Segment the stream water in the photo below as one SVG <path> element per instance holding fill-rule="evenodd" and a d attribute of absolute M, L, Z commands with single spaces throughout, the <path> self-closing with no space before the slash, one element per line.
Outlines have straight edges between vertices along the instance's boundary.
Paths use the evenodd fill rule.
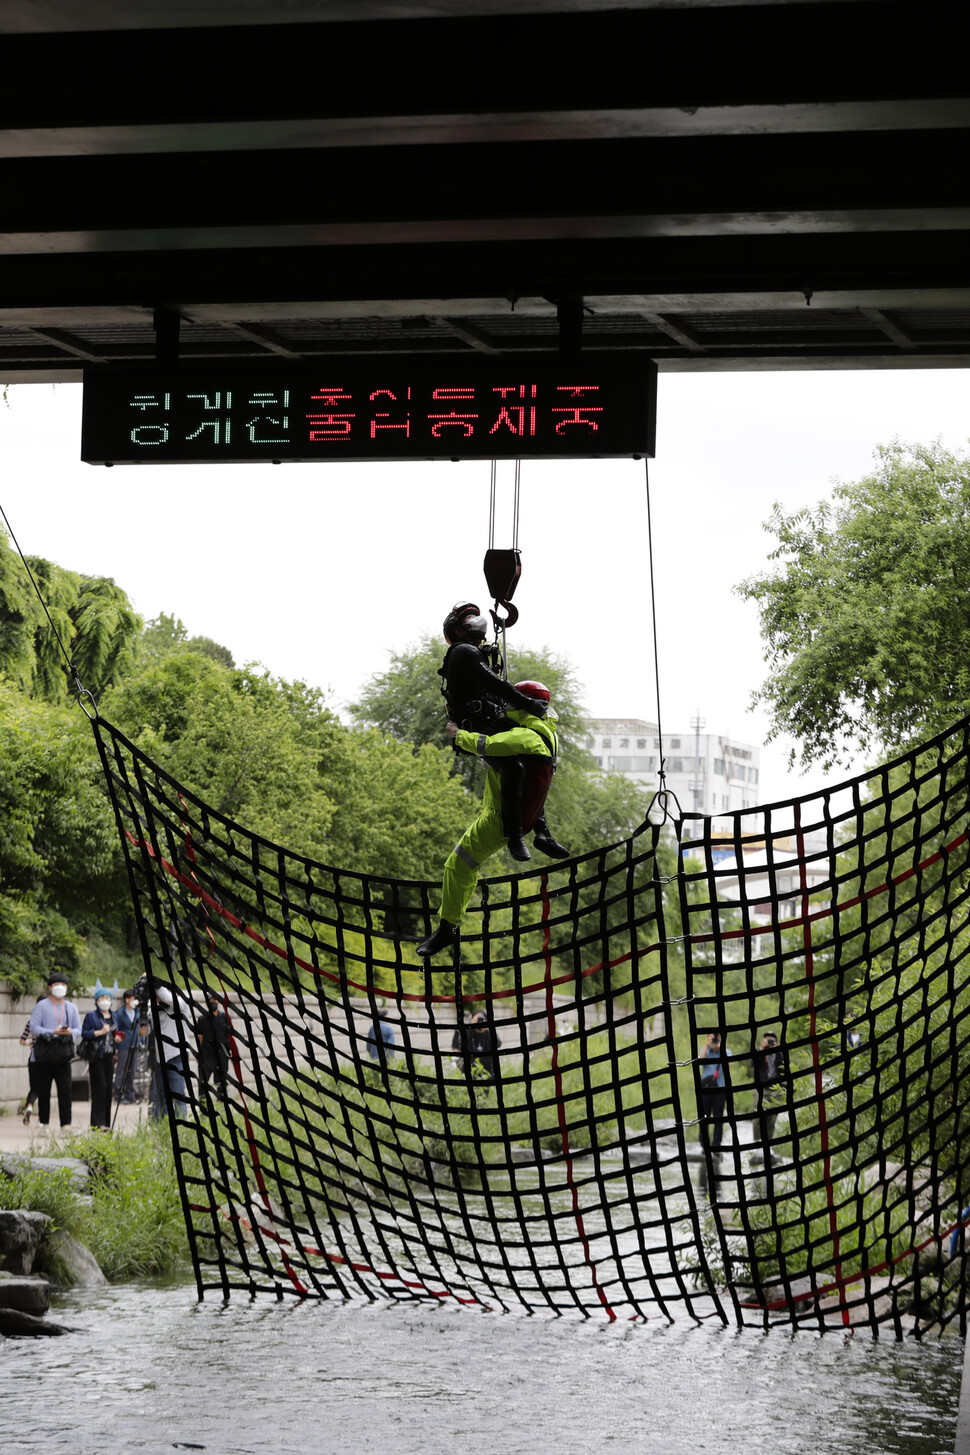
<path fill-rule="evenodd" d="M 0 1342 L 0 1446 L 4 1453 L 203 1450 L 223 1455 L 304 1452 L 326 1455 L 431 1455 L 489 1449 L 505 1455 L 556 1455 L 631 1450 L 652 1455 L 724 1455 L 728 1452 L 817 1455 L 953 1455 L 963 1350 L 960 1340 L 876 1341 L 867 1335 L 764 1332 L 656 1322 L 627 1326 L 396 1303 L 197 1302 L 194 1285 L 142 1284 L 58 1295 L 51 1316 L 82 1331 L 68 1337 Z"/>

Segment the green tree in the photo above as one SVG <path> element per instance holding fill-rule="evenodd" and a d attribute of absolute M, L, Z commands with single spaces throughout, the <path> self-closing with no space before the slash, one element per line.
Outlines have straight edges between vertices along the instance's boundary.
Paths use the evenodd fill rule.
<path fill-rule="evenodd" d="M 156 660 L 149 660 L 105 700 L 104 713 L 166 770 L 220 812 L 253 831 L 311 857 L 325 857 L 334 804 L 322 786 L 320 774 L 328 743 L 342 731 L 319 693 L 303 684 L 280 683 L 255 667 L 230 670 L 182 644 Z"/>
<path fill-rule="evenodd" d="M 934 734 L 967 710 L 970 688 L 970 461 L 935 444 L 927 446 L 895 442 L 876 451 L 877 469 L 858 482 L 837 486 L 832 503 L 787 514 L 777 504 L 767 527 L 778 537 L 774 571 L 748 579 L 737 588 L 742 596 L 758 603 L 769 676 L 754 698 L 771 711 L 771 735 L 788 734 L 798 741 L 803 761 L 831 765 L 857 752 L 890 751 L 913 739 Z"/>
<path fill-rule="evenodd" d="M 0 669 L 26 693 L 53 703 L 65 702 L 72 689 L 58 638 L 77 667 L 82 682 L 96 697 L 124 675 L 131 665 L 134 642 L 142 624 L 124 592 L 110 578 L 86 577 L 38 557 L 26 558 L 47 609 L 46 613 L 17 554 L 12 550 L 4 533 L 0 530 Z"/>
<path fill-rule="evenodd" d="M 445 730 L 447 715 L 441 691 L 442 680 L 438 673 L 444 659 L 445 647 L 433 637 L 423 637 L 418 644 L 392 654 L 387 670 L 372 675 L 349 710 L 357 723 L 374 726 L 396 738 L 420 746 L 429 742 L 445 748 L 451 746 Z M 557 727 L 563 746 L 571 746 L 585 733 L 585 718 L 573 669 L 564 659 L 547 651 L 536 653 L 528 649 L 509 650 L 509 680 L 539 679 L 549 687 L 558 716 Z"/>
<path fill-rule="evenodd" d="M 136 645 L 136 659 L 139 664 L 151 660 L 155 660 L 181 647 L 198 653 L 226 667 L 233 668 L 235 664 L 232 653 L 228 648 L 206 636 L 190 636 L 181 619 L 163 612 L 147 623 Z"/>
<path fill-rule="evenodd" d="M 295 852 L 353 871 L 409 878 L 435 877 L 470 813 L 461 784 L 449 777 L 450 755 L 430 745 L 417 752 L 374 730 L 348 730 L 328 708 L 319 690 L 276 679 L 254 667 L 231 670 L 194 651 L 187 641 L 145 664 L 106 700 L 105 710 L 143 750 L 219 812 Z"/>
<path fill-rule="evenodd" d="M 450 775 L 450 752 L 428 745 L 416 750 L 373 729 L 356 729 L 346 733 L 346 751 L 341 760 L 331 759 L 324 779 L 336 802 L 331 841 L 331 862 L 361 871 L 395 878 L 438 879 L 444 862 L 477 807 L 456 776 Z"/>
<path fill-rule="evenodd" d="M 29 699 L 10 682 L 0 679 L 0 975 L 24 990 L 54 963 L 70 971 L 79 967 L 83 953 L 83 936 L 92 925 L 102 925 L 122 912 L 127 890 L 114 818 L 103 789 L 100 764 L 88 723 L 78 711 Z"/>
<path fill-rule="evenodd" d="M 878 778 L 862 793 L 858 815 L 835 828 L 833 892 L 842 903 L 829 940 L 814 948 L 813 995 L 818 1052 L 831 1077 L 824 1156 L 834 1180 L 842 1259 L 873 1264 L 909 1248 L 918 1236 L 904 1198 L 889 1207 L 877 1182 L 863 1204 L 858 1201 L 860 1165 L 897 1156 L 907 1166 L 907 1183 L 955 1197 L 966 1166 L 967 1133 L 954 1090 L 963 1084 L 968 1063 L 966 958 L 969 947 L 963 905 L 967 872 L 965 776 L 944 751 L 929 748 Z M 927 739 L 965 712 L 970 698 L 970 460 L 940 446 L 896 443 L 878 448 L 874 473 L 836 489 L 833 503 L 788 515 L 776 506 L 770 525 L 778 539 L 774 571 L 741 584 L 740 594 L 758 602 L 770 674 L 757 696 L 772 712 L 773 731 L 799 739 L 803 761 L 830 764 L 851 752 L 894 754 L 913 740 Z M 799 1108 L 797 1144 L 804 1171 L 795 1184 L 784 1179 L 754 1215 L 755 1251 L 765 1273 L 783 1266 L 790 1277 L 833 1262 L 831 1211 L 819 1191 L 803 1196 L 823 1155 L 814 1084 L 805 1053 L 811 1037 L 808 984 L 791 934 L 783 995 L 792 1065 Z M 863 1035 L 853 1067 L 871 1066 L 880 1093 L 866 1102 L 839 1083 L 848 1070 L 844 1017 Z"/>
<path fill-rule="evenodd" d="M 600 774 L 585 745 L 586 716 L 579 698 L 579 688 L 571 665 L 553 653 L 510 648 L 509 680 L 537 679 L 549 686 L 557 716 L 561 760 L 549 797 L 549 817 L 555 833 L 576 853 L 627 836 L 642 821 L 647 802 L 641 790 L 624 778 Z M 438 671 L 443 659 L 443 647 L 430 637 L 413 646 L 392 654 L 387 671 L 372 675 L 350 710 L 356 721 L 416 747 L 430 743 L 449 752 L 453 770 L 477 799 L 484 785 L 484 769 L 478 760 L 450 753 L 450 742 L 444 729 L 447 719 Z"/>

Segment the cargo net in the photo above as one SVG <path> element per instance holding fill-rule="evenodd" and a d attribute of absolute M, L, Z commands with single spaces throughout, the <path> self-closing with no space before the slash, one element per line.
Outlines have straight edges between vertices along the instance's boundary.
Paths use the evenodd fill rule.
<path fill-rule="evenodd" d="M 592 854 L 480 884 L 455 952 L 426 967 L 413 948 L 436 922 L 439 886 L 363 875 L 314 863 L 246 831 L 179 786 L 107 723 L 94 724 L 123 839 L 148 971 L 183 997 L 174 1021 L 186 1088 L 168 1094 L 178 1173 L 199 1293 L 435 1301 L 612 1319 L 692 1317 L 742 1325 L 885 1326 L 896 1332 L 966 1323 L 966 1221 L 970 1219 L 970 994 L 967 987 L 968 721 L 900 760 L 817 796 L 713 818 L 679 814 Z M 197 1059 L 207 996 L 216 992 L 230 1023 L 228 1056 L 207 1074 Z"/>

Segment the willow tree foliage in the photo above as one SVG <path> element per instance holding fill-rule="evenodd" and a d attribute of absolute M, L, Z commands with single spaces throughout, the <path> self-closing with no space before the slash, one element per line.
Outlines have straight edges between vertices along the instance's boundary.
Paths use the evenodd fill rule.
<path fill-rule="evenodd" d="M 769 676 L 754 697 L 771 711 L 772 737 L 785 733 L 797 741 L 803 761 L 829 766 L 859 753 L 888 752 L 943 728 L 966 711 L 970 700 L 970 460 L 935 443 L 927 446 L 896 441 L 876 449 L 876 470 L 861 480 L 836 487 L 833 502 L 787 514 L 777 505 L 767 527 L 777 538 L 772 570 L 741 583 L 739 594 L 758 603 Z"/>
<path fill-rule="evenodd" d="M 112 683 L 118 681 L 132 665 L 134 645 L 142 624 L 124 591 L 108 578 L 85 576 L 38 557 L 26 559 L 47 608 L 46 613 L 19 557 L 0 530 L 0 670 L 29 695 L 53 703 L 65 703 L 72 688 L 60 644 L 77 667 L 81 681 L 96 697 Z"/>

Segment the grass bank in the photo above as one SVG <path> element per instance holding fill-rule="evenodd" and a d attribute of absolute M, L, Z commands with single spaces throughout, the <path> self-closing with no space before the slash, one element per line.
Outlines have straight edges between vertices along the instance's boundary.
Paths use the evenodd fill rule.
<path fill-rule="evenodd" d="M 90 1196 L 80 1195 L 69 1169 L 45 1172 L 27 1168 L 12 1175 L 0 1175 L 0 1207 L 47 1213 L 56 1229 L 61 1229 L 87 1246 L 110 1281 L 122 1281 L 129 1277 L 169 1275 L 189 1257 L 167 1122 L 141 1124 L 132 1134 L 110 1137 L 95 1131 L 73 1134 L 57 1147 L 61 1156 L 84 1160 L 90 1171 Z"/>

